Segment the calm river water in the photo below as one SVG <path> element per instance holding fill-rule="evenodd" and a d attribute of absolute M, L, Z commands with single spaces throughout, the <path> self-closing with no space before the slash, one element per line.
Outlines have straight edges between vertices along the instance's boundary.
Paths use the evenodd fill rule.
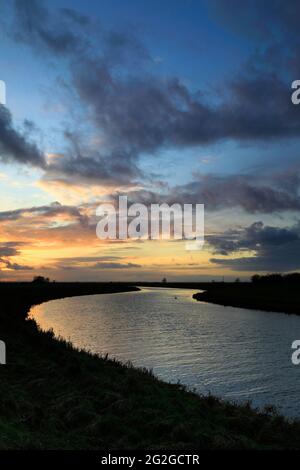
<path fill-rule="evenodd" d="M 195 290 L 177 289 L 144 288 L 139 292 L 85 296 L 51 301 L 32 308 L 31 314 L 43 329 L 53 328 L 55 334 L 71 340 L 75 346 L 120 359 L 124 362 L 129 360 L 136 366 L 151 367 L 156 375 L 166 381 L 182 383 L 202 394 L 211 393 L 218 396 L 235 401 L 251 400 L 254 406 L 262 407 L 267 404 L 274 404 L 284 414 L 290 417 L 300 417 L 300 366 L 294 366 L 291 361 L 291 344 L 296 339 L 300 339 L 300 316 L 265 312 L 220 306 L 196 301 L 191 298 Z"/>

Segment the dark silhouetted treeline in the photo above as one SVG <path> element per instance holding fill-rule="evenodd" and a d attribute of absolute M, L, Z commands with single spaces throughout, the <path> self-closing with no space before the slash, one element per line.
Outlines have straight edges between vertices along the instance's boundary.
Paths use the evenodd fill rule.
<path fill-rule="evenodd" d="M 261 284 L 262 285 L 272 285 L 276 284 L 293 285 L 300 285 L 300 273 L 295 272 L 293 273 L 286 274 L 272 273 L 274 274 L 261 275 L 255 274 L 251 279 L 252 283 L 257 285 Z"/>

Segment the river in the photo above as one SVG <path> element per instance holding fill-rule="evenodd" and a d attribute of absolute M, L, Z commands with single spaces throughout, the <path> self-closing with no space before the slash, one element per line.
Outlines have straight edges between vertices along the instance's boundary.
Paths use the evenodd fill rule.
<path fill-rule="evenodd" d="M 223 398 L 238 402 L 251 400 L 253 406 L 261 408 L 268 404 L 276 405 L 279 411 L 289 417 L 300 417 L 300 366 L 293 365 L 291 361 L 291 344 L 296 339 L 300 339 L 300 316 L 266 312 L 220 306 L 193 300 L 191 295 L 197 291 L 188 289 L 144 288 L 139 292 L 85 296 L 51 301 L 32 308 L 30 314 L 44 330 L 53 329 L 56 335 L 71 340 L 76 347 L 83 348 L 102 355 L 107 354 L 124 362 L 131 361 L 134 365 L 153 369 L 154 374 L 165 381 L 182 383 L 202 394 L 211 393 Z"/>

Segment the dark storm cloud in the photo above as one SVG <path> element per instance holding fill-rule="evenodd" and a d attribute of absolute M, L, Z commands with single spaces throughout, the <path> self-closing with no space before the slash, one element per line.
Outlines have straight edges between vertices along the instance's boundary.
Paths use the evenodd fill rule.
<path fill-rule="evenodd" d="M 159 193 L 151 191 L 143 190 L 132 191 L 128 193 L 128 197 L 129 203 L 139 202 L 148 205 L 154 203 L 159 203 L 204 204 L 206 210 L 210 211 L 238 207 L 242 208 L 246 213 L 270 213 L 284 211 L 300 211 L 300 205 L 299 193 L 300 185 L 300 174 L 295 168 L 293 171 L 289 171 L 282 173 L 263 175 L 252 174 L 238 175 L 228 175 L 200 174 L 196 175 L 192 181 L 184 185 L 170 187 L 163 193 Z M 114 195 L 115 200 L 122 193 Z"/>
<path fill-rule="evenodd" d="M 7 162 L 14 161 L 19 163 L 28 164 L 39 167 L 44 167 L 45 165 L 44 157 L 42 153 L 35 144 L 30 141 L 26 132 L 22 133 L 14 128 L 11 114 L 7 108 L 0 104 L 0 160 Z M 28 131 L 28 121 L 25 125 L 26 130 Z"/>
<path fill-rule="evenodd" d="M 10 258 L 16 256 L 20 254 L 19 247 L 24 244 L 23 243 L 17 242 L 7 242 L 5 243 L 1 242 L 0 247 L 0 271 L 2 270 L 3 266 L 12 270 L 17 271 L 25 270 L 29 270 L 33 269 L 29 266 L 24 265 L 20 265 L 11 261 Z"/>
<path fill-rule="evenodd" d="M 17 248 L 11 243 L 7 244 L 8 243 L 1 243 L 0 248 L 0 258 L 5 257 L 14 256 L 18 254 L 19 252 Z"/>
<path fill-rule="evenodd" d="M 233 254 L 240 257 L 229 258 L 211 258 L 212 263 L 232 269 L 244 271 L 288 271 L 300 268 L 300 225 L 296 224 L 295 226 L 282 228 L 266 226 L 261 222 L 256 222 L 244 229 L 230 230 L 221 235 L 212 235 L 207 237 L 208 242 L 215 254 L 219 254 L 226 256 Z M 253 251 L 253 256 L 243 256 L 243 253 Z"/>
<path fill-rule="evenodd" d="M 25 43 L 42 52 L 46 51 L 56 57 L 64 57 L 70 65 L 73 77 L 73 84 L 69 84 L 69 88 L 73 89 L 75 82 L 79 83 L 79 76 L 82 71 L 95 66 L 99 72 L 102 63 L 104 73 L 111 74 L 110 68 L 128 66 L 136 61 L 140 62 L 149 59 L 148 52 L 136 37 L 130 32 L 104 30 L 98 24 L 95 29 L 90 20 L 71 9 L 62 9 L 59 18 L 42 3 L 34 0 L 15 0 L 14 21 L 12 26 L 14 38 L 18 41 Z M 100 135 L 106 132 L 106 147 L 102 152 L 88 149 L 78 133 L 65 132 L 66 143 L 71 145 L 66 151 L 63 159 L 53 162 L 47 166 L 45 180 L 64 179 L 79 183 L 90 180 L 108 184 L 127 184 L 142 175 L 136 164 L 138 157 L 137 150 L 119 139 L 116 132 L 108 132 L 111 126 L 106 127 L 103 120 L 97 119 L 96 132 Z M 89 34 L 94 40 L 93 48 L 89 48 L 91 38 L 87 39 L 87 24 L 89 28 Z M 98 84 L 98 95 L 101 95 L 101 77 L 97 76 Z M 86 115 L 87 106 L 85 101 L 83 109 Z M 112 121 L 113 117 L 107 116 L 107 120 Z M 75 87 L 76 93 L 81 91 Z M 80 106 L 79 100 L 75 106 Z"/>
<path fill-rule="evenodd" d="M 142 175 L 131 155 L 117 151 L 106 155 L 101 154 L 97 152 L 93 152 L 92 156 L 83 152 L 74 153 L 71 148 L 67 156 L 66 157 L 48 165 L 46 173 L 42 180 L 48 181 L 55 180 L 59 181 L 61 178 L 67 182 L 74 183 L 79 183 L 84 181 L 98 183 L 103 183 L 107 185 L 112 184 L 113 186 L 117 182 L 125 185 Z"/>
<path fill-rule="evenodd" d="M 34 0 L 16 0 L 14 34 L 18 40 L 47 51 L 58 57 L 65 57 L 69 62 L 72 77 L 72 81 L 69 85 L 77 97 L 76 105 L 84 109 L 98 133 L 104 140 L 105 149 L 102 153 L 91 155 L 83 151 L 74 158 L 68 155 L 58 163 L 53 163 L 49 169 L 74 177 L 97 178 L 101 181 L 129 181 L 141 175 L 137 168 L 139 158 L 145 154 L 154 154 L 163 148 L 170 147 L 176 148 L 209 144 L 224 139 L 247 140 L 264 140 L 300 136 L 300 114 L 290 99 L 290 84 L 269 70 L 267 66 L 257 74 L 255 70 L 246 74 L 239 74 L 226 84 L 226 95 L 220 89 L 219 105 L 212 105 L 202 92 L 192 93 L 177 77 L 162 79 L 150 74 L 151 56 L 146 49 L 132 34 L 101 30 L 95 36 L 100 41 L 91 45 L 94 39 L 92 33 L 87 42 L 86 29 L 89 20 L 72 10 L 64 11 L 59 21 L 42 3 Z M 283 30 L 282 37 L 286 38 L 288 33 L 286 25 L 292 18 L 283 2 L 273 2 L 271 14 L 275 25 L 281 21 Z M 253 2 L 253 8 L 248 21 L 260 21 L 262 8 L 258 2 Z M 259 33 L 260 37 L 274 38 L 264 23 Z M 227 10 L 241 16 L 244 8 L 235 8 L 235 1 Z M 137 61 L 141 67 L 128 67 L 128 60 Z M 248 1 L 244 11 L 250 8 Z"/>
<path fill-rule="evenodd" d="M 278 211 L 298 211 L 300 208 L 299 190 L 300 182 L 299 176 L 295 171 L 294 175 L 286 174 L 271 176 L 256 175 L 252 174 L 246 175 L 233 175 L 223 176 L 210 174 L 204 175 L 200 175 L 192 182 L 174 189 L 174 195 L 177 195 L 183 202 L 200 203 L 204 203 L 207 210 L 212 210 L 235 207 L 240 207 L 247 212 L 252 213 L 258 212 L 265 213 L 270 213 Z"/>
<path fill-rule="evenodd" d="M 105 30 L 100 23 L 81 13 L 71 8 L 62 8 L 55 11 L 48 9 L 42 1 L 32 0 L 14 0 L 14 20 L 8 32 L 16 41 L 25 43 L 38 50 L 56 55 L 83 60 L 91 55 L 99 54 L 98 58 L 105 56 L 107 61 L 118 59 L 123 62 L 130 58 L 133 54 L 140 59 L 149 59 L 148 51 L 135 35 L 130 30 L 124 31 Z M 94 50 L 90 51 L 92 46 Z"/>
<path fill-rule="evenodd" d="M 63 15 L 58 16 L 55 20 L 50 18 L 48 9 L 44 6 L 42 2 L 34 0 L 15 0 L 15 22 L 13 32 L 14 37 L 17 41 L 28 43 L 36 49 L 37 48 L 51 52 L 60 55 L 70 54 L 81 51 L 84 43 L 82 32 L 79 36 L 75 30 L 72 30 L 72 25 L 68 26 L 63 20 L 71 19 L 74 27 L 74 21 L 81 26 L 85 24 L 82 17 L 73 10 L 67 9 L 62 11 Z"/>
<path fill-rule="evenodd" d="M 237 230 L 230 230 L 219 236 L 209 236 L 208 240 L 210 244 L 214 248 L 214 252 L 225 255 L 243 250 L 263 250 L 299 241 L 300 227 L 297 225 L 291 228 L 281 228 L 269 226 L 264 226 L 263 222 L 259 221 L 254 223 L 248 227 Z"/>
<path fill-rule="evenodd" d="M 74 83 L 81 101 L 87 105 L 92 112 L 93 121 L 99 132 L 104 134 L 106 141 L 113 147 L 118 142 L 118 153 L 129 155 L 131 160 L 137 160 L 143 154 L 153 154 L 162 148 L 204 145 L 224 139 L 249 140 L 262 140 L 298 136 L 300 131 L 300 114 L 297 108 L 290 103 L 290 85 L 273 76 L 252 77 L 238 77 L 228 85 L 228 95 L 219 106 L 214 107 L 199 98 L 198 94 L 193 94 L 177 79 L 161 80 L 147 75 L 137 78 L 125 78 L 115 77 L 104 62 L 90 61 L 88 67 L 74 67 Z"/>
<path fill-rule="evenodd" d="M 59 56 L 79 60 L 84 62 L 87 57 L 101 57 L 111 64 L 117 61 L 124 63 L 132 61 L 133 55 L 137 59 L 142 60 L 151 59 L 148 51 L 131 30 L 106 30 L 97 20 L 82 14 L 71 8 L 62 8 L 54 11 L 47 8 L 41 0 L 14 0 L 14 21 L 8 30 L 8 34 L 13 36 L 16 41 L 25 43 L 37 50 Z"/>
<path fill-rule="evenodd" d="M 290 81 L 282 78 L 268 67 L 271 61 L 282 64 L 282 48 L 272 43 L 273 35 L 270 31 L 263 31 L 265 23 L 261 18 L 272 16 L 275 30 L 283 25 L 283 40 L 287 38 L 287 34 L 295 40 L 298 36 L 296 27 L 290 31 L 287 27 L 293 15 L 284 2 L 268 2 L 268 7 L 262 6 L 262 2 L 246 2 L 245 9 L 237 7 L 234 1 L 228 8 L 227 3 L 222 1 L 223 9 L 230 13 L 230 17 L 244 15 L 245 21 L 249 18 L 249 24 L 270 40 L 267 50 L 263 44 L 260 52 L 252 57 L 252 62 L 248 63 L 244 73 L 240 73 L 225 84 L 226 94 L 220 89 L 220 105 L 210 105 L 203 93 L 192 93 L 177 77 L 161 80 L 147 74 L 137 77 L 127 76 L 123 79 L 115 75 L 104 60 L 88 59 L 89 66 L 74 68 L 74 83 L 82 101 L 91 107 L 96 125 L 113 142 L 115 138 L 134 155 L 155 152 L 163 147 L 181 147 L 207 144 L 224 139 L 249 140 L 258 140 L 275 139 L 286 137 L 298 137 L 300 129 L 300 114 L 297 108 L 291 104 Z M 248 8 L 253 14 L 247 14 Z M 252 24 L 252 19 L 259 24 Z"/>
<path fill-rule="evenodd" d="M 141 265 L 134 263 L 126 263 L 106 262 L 99 262 L 101 263 L 97 263 L 91 267 L 93 268 L 91 269 L 122 269 L 135 268 L 139 268 L 142 266 Z"/>
<path fill-rule="evenodd" d="M 298 137 L 300 130 L 300 114 L 296 106 L 291 105 L 290 83 L 285 83 L 278 78 L 271 75 L 248 77 L 238 77 L 226 84 L 227 95 L 218 106 L 212 106 L 197 94 L 192 93 L 177 79 L 160 80 L 151 76 L 123 79 L 114 76 L 105 65 L 91 61 L 88 67 L 77 68 L 74 72 L 74 83 L 82 102 L 87 104 L 92 111 L 94 123 L 110 142 L 119 142 L 135 156 L 156 151 L 164 147 L 183 147 L 209 144 L 224 139 L 249 140 L 276 139 L 286 137 Z"/>
<path fill-rule="evenodd" d="M 88 104 L 92 110 L 94 122 L 100 131 L 104 131 L 105 138 L 113 145 L 115 141 L 122 145 L 123 149 L 133 157 L 137 158 L 143 152 L 154 152 L 159 148 L 165 145 L 186 143 L 192 139 L 193 130 L 187 122 L 192 105 L 195 107 L 194 112 L 204 119 L 207 111 L 201 105 L 191 103 L 191 98 L 187 90 L 176 80 L 161 82 L 153 77 L 133 78 L 123 80 L 115 77 L 103 64 L 91 63 L 89 67 L 90 73 L 86 73 L 85 69 L 77 67 L 74 77 L 75 86 L 82 101 Z M 202 138 L 206 140 L 205 133 L 202 129 Z M 196 116 L 190 116 L 191 120 Z M 189 132 L 190 137 L 186 139 Z"/>
<path fill-rule="evenodd" d="M 105 255 L 103 256 L 75 257 L 67 258 L 62 258 L 58 259 L 58 267 L 69 270 L 70 269 L 80 268 L 81 269 L 118 269 L 139 268 L 142 266 L 136 263 L 128 262 L 126 263 L 118 261 L 122 261 L 122 257 L 116 256 Z"/>
<path fill-rule="evenodd" d="M 24 271 L 33 270 L 33 267 L 26 265 L 22 265 L 15 263 L 13 263 L 6 259 L 6 260 L 1 259 L 3 260 L 0 260 L 1 261 L 5 264 L 6 268 L 16 271 Z"/>
<path fill-rule="evenodd" d="M 58 24 L 53 25 L 49 11 L 32 1 L 20 1 L 21 9 L 16 10 L 17 30 L 22 40 L 32 45 L 41 44 L 54 53 L 63 52 L 67 57 L 76 55 L 79 44 L 85 53 L 79 57 L 79 65 L 72 67 L 74 83 L 76 89 L 82 101 L 91 107 L 96 125 L 111 142 L 118 139 L 125 156 L 130 152 L 134 157 L 143 152 L 152 152 L 163 146 L 180 146 L 204 144 L 226 138 L 247 139 L 256 139 L 296 135 L 300 128 L 299 114 L 290 102 L 290 86 L 271 75 L 248 77 L 239 77 L 227 84 L 229 96 L 217 107 L 210 106 L 199 94 L 193 94 L 176 78 L 161 80 L 145 73 L 143 76 L 128 74 L 129 70 L 123 70 L 126 78 L 121 78 L 110 66 L 108 54 L 103 53 L 110 45 L 117 49 L 122 46 L 129 55 L 136 55 L 139 48 L 147 55 L 141 44 L 129 35 L 109 31 L 102 38 L 99 55 L 95 56 L 85 49 L 85 40 L 82 32 L 72 33 L 71 26 L 61 34 Z M 53 31 L 52 41 L 47 41 L 49 30 Z M 35 35 L 39 36 L 39 42 L 35 41 Z"/>
<path fill-rule="evenodd" d="M 83 214 L 81 212 L 79 207 L 62 205 L 57 202 L 55 202 L 47 206 L 41 206 L 28 208 L 16 209 L 18 210 L 4 211 L 0 212 L 0 222 L 14 221 L 19 220 L 26 216 L 31 215 L 41 218 L 47 218 L 54 217 L 61 214 L 65 214 L 70 216 L 79 221 L 83 225 L 87 225 L 88 221 L 87 217 Z"/>

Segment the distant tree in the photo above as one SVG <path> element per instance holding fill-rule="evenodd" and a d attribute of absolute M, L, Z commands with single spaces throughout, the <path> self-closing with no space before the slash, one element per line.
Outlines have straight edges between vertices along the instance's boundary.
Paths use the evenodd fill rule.
<path fill-rule="evenodd" d="M 32 283 L 37 284 L 45 284 L 50 282 L 50 279 L 47 277 L 39 276 L 35 276 L 33 279 Z"/>
<path fill-rule="evenodd" d="M 251 279 L 252 283 L 255 284 L 256 284 L 260 282 L 261 276 L 257 274 L 256 274 L 252 276 Z"/>
<path fill-rule="evenodd" d="M 162 283 L 167 283 L 167 280 L 165 276 L 162 280 Z"/>
<path fill-rule="evenodd" d="M 300 284 L 300 273 L 299 273 L 293 272 L 295 273 L 290 273 L 284 276 L 284 281 L 288 284 L 294 284 L 292 285 Z"/>
<path fill-rule="evenodd" d="M 236 278 L 235 281 L 237 283 L 241 282 L 240 281 L 240 278 Z"/>
<path fill-rule="evenodd" d="M 279 273 L 273 273 L 261 276 L 257 274 L 253 275 L 251 279 L 252 283 L 266 285 L 276 285 L 280 284 L 289 285 L 299 285 L 300 283 L 300 273 L 291 273 L 283 275 Z"/>
<path fill-rule="evenodd" d="M 283 276 L 281 274 L 275 273 L 273 274 L 269 274 L 265 276 L 264 275 L 262 279 L 265 283 L 276 284 L 281 283 L 283 280 Z"/>

